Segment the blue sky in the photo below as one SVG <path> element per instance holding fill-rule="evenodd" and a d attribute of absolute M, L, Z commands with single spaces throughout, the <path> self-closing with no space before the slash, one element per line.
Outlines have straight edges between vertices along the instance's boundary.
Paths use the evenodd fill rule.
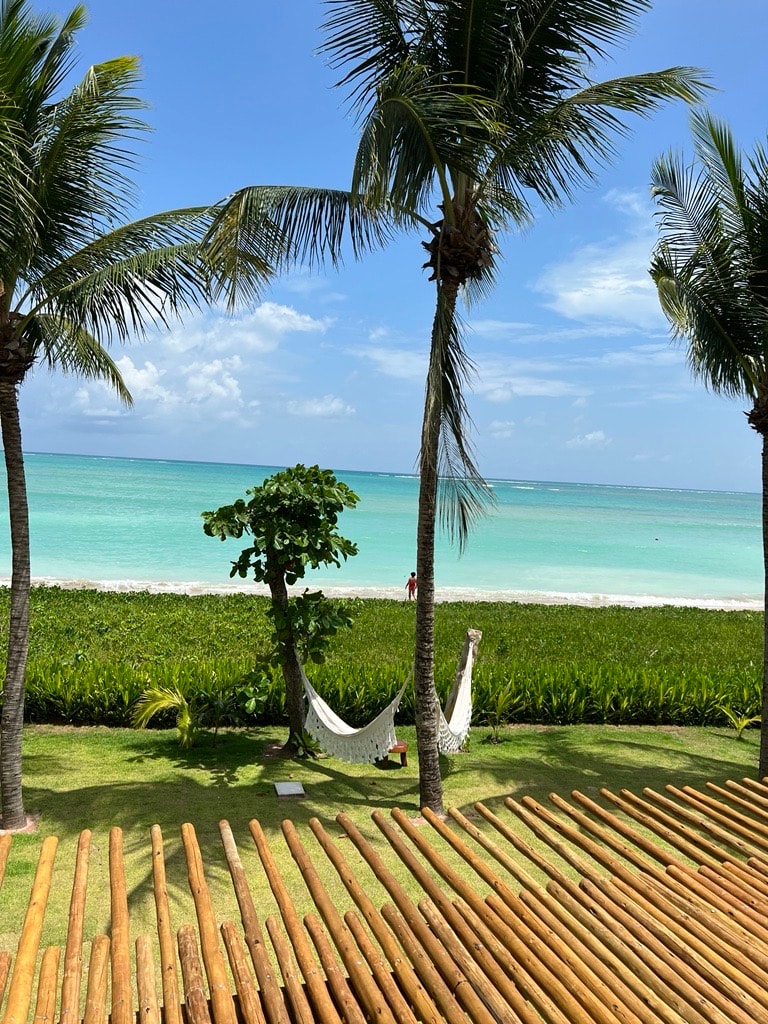
<path fill-rule="evenodd" d="M 711 396 L 689 376 L 683 351 L 672 346 L 646 269 L 656 236 L 648 184 L 652 160 L 672 147 L 690 152 L 686 111 L 678 105 L 634 124 L 614 163 L 569 207 L 553 214 L 542 210 L 526 233 L 501 237 L 503 257 L 494 294 L 467 313 L 468 347 L 478 369 L 470 399 L 480 469 L 488 477 L 754 491 L 760 488 L 760 443 L 743 418 L 744 403 Z M 299 271 L 273 284 L 258 307 L 228 317 L 216 310 L 187 320 L 182 327 L 114 352 L 136 404 L 125 411 L 104 387 L 38 370 L 21 392 L 25 449 L 37 451 L 285 465 L 299 461 L 343 469 L 411 472 L 415 468 L 434 286 L 427 282 L 419 236 L 412 234 L 366 260 L 320 276 Z M 139 214 L 213 201 L 248 183 L 287 183 L 347 187 L 357 133 L 331 71 L 317 54 L 324 5 L 318 0 L 225 0 L 214 8 L 197 0 L 90 0 L 90 25 L 79 35 L 80 73 L 91 63 L 127 52 L 141 56 L 152 133 L 141 149 Z M 705 68 L 715 88 L 708 105 L 729 122 L 744 150 L 766 135 L 768 24 L 763 0 L 657 0 L 633 38 L 595 78 L 641 72 L 679 64 Z M 42 0 L 38 8 L 61 13 L 72 5 Z"/>

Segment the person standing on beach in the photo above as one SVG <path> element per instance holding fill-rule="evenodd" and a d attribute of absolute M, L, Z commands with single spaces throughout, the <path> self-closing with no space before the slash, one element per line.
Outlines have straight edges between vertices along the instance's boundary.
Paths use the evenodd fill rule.
<path fill-rule="evenodd" d="M 412 572 L 406 584 L 406 587 L 409 601 L 415 599 L 418 583 L 416 573 Z"/>

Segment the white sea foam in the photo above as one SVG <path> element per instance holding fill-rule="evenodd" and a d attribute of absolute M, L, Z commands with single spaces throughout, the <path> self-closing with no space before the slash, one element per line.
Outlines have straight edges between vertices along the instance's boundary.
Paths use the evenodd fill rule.
<path fill-rule="evenodd" d="M 500 591 L 471 588 L 439 588 L 436 592 L 436 602 L 501 602 L 550 605 L 571 605 L 587 607 L 687 607 L 725 611 L 763 611 L 763 602 L 753 598 L 686 598 L 650 595 L 629 595 L 602 593 L 510 590 Z M 243 581 L 213 585 L 207 582 L 191 581 L 186 582 L 123 580 L 56 579 L 51 577 L 37 577 L 32 580 L 33 586 L 59 587 L 63 589 L 89 589 L 98 591 L 122 593 L 143 592 L 154 594 L 174 593 L 188 596 L 209 595 L 248 594 L 268 597 L 269 591 L 266 585 Z M 330 598 L 382 599 L 404 601 L 403 590 L 389 587 L 338 587 L 322 585 L 322 591 Z M 0 576 L 0 586 L 10 586 L 10 578 Z M 305 588 L 297 586 L 297 592 Z"/>

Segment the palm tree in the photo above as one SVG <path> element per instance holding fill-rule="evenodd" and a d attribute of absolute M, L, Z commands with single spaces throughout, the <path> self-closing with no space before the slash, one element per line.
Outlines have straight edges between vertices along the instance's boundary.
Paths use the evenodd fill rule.
<path fill-rule="evenodd" d="M 707 111 L 695 111 L 691 117 L 695 162 L 687 167 L 675 154 L 659 158 L 652 171 L 652 189 L 660 210 L 660 240 L 654 253 L 650 273 L 657 287 L 662 308 L 676 337 L 687 342 L 687 359 L 693 374 L 715 393 L 748 399 L 752 404 L 747 420 L 762 439 L 762 520 L 766 592 L 768 596 L 768 148 L 758 143 L 751 157 L 743 158 L 727 126 Z M 768 631 L 764 633 L 764 653 L 759 778 L 768 777 Z"/>
<path fill-rule="evenodd" d="M 19 388 L 36 363 L 110 383 L 124 401 L 131 402 L 129 394 L 105 346 L 115 339 L 122 341 L 152 326 L 165 325 L 185 310 L 224 297 L 230 304 L 240 296 L 252 299 L 286 250 L 284 239 L 263 216 L 248 251 L 234 253 L 227 267 L 215 273 L 200 255 L 200 243 L 212 223 L 213 212 L 202 207 L 166 212 L 131 223 L 123 220 L 133 201 L 131 142 L 147 127 L 137 115 L 143 104 L 131 94 L 140 76 L 136 57 L 121 57 L 96 65 L 66 94 L 61 89 L 73 66 L 74 35 L 87 21 L 84 7 L 77 5 L 64 19 L 34 14 L 25 0 L 2 0 L 0 7 L 0 417 L 8 488 L 12 557 L 10 625 L 0 727 L 0 814 L 3 828 L 18 829 L 26 824 L 21 785 L 21 745 L 29 622 L 30 563 L 28 511 L 19 412 Z"/>
<path fill-rule="evenodd" d="M 631 33 L 637 15 L 651 5 L 648 0 L 422 0 L 329 0 L 324 49 L 334 67 L 341 69 L 361 126 L 351 191 L 371 208 L 386 210 L 395 226 L 427 229 L 427 264 L 436 288 L 436 309 L 432 327 L 419 460 L 420 484 L 417 535 L 417 597 L 414 675 L 421 806 L 442 812 L 442 789 L 437 748 L 437 699 L 434 683 L 434 538 L 438 512 L 461 546 L 489 494 L 473 458 L 464 389 L 473 367 L 464 346 L 456 302 L 461 292 L 471 302 L 492 287 L 501 231 L 524 224 L 532 215 L 529 196 L 553 207 L 565 202 L 613 153 L 613 140 L 625 132 L 623 114 L 646 114 L 669 98 L 695 102 L 704 90 L 700 74 L 682 67 L 594 84 L 589 77 L 591 64 Z"/>

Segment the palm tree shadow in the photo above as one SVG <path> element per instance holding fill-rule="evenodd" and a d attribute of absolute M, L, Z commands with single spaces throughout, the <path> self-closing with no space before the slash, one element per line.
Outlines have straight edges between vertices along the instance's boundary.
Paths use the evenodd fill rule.
<path fill-rule="evenodd" d="M 486 797 L 477 799 L 489 805 L 502 805 L 506 795 L 518 800 L 525 796 L 544 803 L 552 792 L 564 795 L 577 789 L 589 797 L 597 797 L 608 779 L 613 793 L 625 789 L 636 793 L 646 788 L 662 792 L 667 785 L 702 787 L 706 782 L 745 777 L 744 759 L 741 755 L 744 742 L 757 750 L 758 738 L 737 740 L 734 732 L 734 756 L 730 759 L 685 751 L 676 751 L 674 770 L 664 764 L 669 758 L 669 750 L 661 741 L 655 744 L 633 741 L 624 729 L 617 728 L 615 734 L 605 733 L 598 749 L 588 748 L 568 726 L 541 730 L 534 754 L 529 751 L 523 757 L 499 758 L 483 767 L 492 784 Z M 711 734 L 721 742 L 722 732 Z"/>

